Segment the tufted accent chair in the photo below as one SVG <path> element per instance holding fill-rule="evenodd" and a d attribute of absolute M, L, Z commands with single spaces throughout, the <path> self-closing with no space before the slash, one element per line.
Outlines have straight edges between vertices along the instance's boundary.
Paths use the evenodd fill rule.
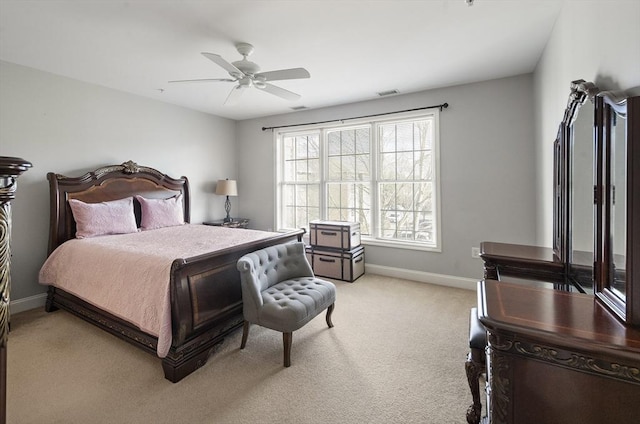
<path fill-rule="evenodd" d="M 293 331 L 297 330 L 327 308 L 326 320 L 328 327 L 333 327 L 331 320 L 336 294 L 335 284 L 315 277 L 304 251 L 304 243 L 298 242 L 271 246 L 243 256 L 237 261 L 237 268 L 240 272 L 243 303 L 244 322 L 241 349 L 245 348 L 251 323 L 282 332 L 284 348 L 284 366 L 289 367 Z"/>

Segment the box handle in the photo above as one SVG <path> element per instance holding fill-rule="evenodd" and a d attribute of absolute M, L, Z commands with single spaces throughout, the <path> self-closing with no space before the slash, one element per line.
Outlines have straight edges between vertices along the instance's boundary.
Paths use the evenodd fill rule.
<path fill-rule="evenodd" d="M 326 259 L 321 257 L 317 258 L 321 261 L 326 262 L 334 263 L 337 261 L 334 259 Z"/>
<path fill-rule="evenodd" d="M 354 263 L 358 263 L 362 261 L 362 260 L 365 258 L 361 257 L 360 258 L 354 261 Z"/>
<path fill-rule="evenodd" d="M 323 235 L 332 236 L 334 236 L 338 234 L 335 232 L 321 231 L 322 236 Z"/>

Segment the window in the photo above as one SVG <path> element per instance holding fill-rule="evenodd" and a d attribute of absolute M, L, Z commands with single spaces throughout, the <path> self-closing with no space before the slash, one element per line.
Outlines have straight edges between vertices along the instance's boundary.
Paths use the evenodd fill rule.
<path fill-rule="evenodd" d="M 387 116 L 385 120 L 359 122 L 349 125 L 328 125 L 297 131 L 276 131 L 276 145 L 278 154 L 277 179 L 277 225 L 279 229 L 308 228 L 311 220 L 320 219 L 360 222 L 363 239 L 371 244 L 378 244 L 439 250 L 438 117 L 438 110 L 429 113 Z"/>

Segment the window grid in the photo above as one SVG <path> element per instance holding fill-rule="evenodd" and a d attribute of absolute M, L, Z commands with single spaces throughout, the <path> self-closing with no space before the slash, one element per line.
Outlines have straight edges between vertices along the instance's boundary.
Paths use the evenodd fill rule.
<path fill-rule="evenodd" d="M 283 228 L 295 228 L 308 227 L 308 221 L 320 218 L 320 206 L 317 200 L 321 176 L 320 167 L 319 132 L 308 134 L 291 136 L 283 138 L 283 180 L 281 184 L 282 212 L 279 222 Z M 310 196 L 309 192 L 315 192 L 314 196 Z"/>
<path fill-rule="evenodd" d="M 387 123 L 379 125 L 380 163 L 378 181 L 381 215 L 380 214 L 381 239 L 404 240 L 433 243 L 435 239 L 434 226 L 432 186 L 426 183 L 432 181 L 433 156 L 431 151 L 430 130 L 431 123 L 427 120 L 418 120 L 413 122 Z M 393 163 L 393 173 L 389 173 L 386 163 Z M 388 147 L 393 143 L 393 149 Z"/>
<path fill-rule="evenodd" d="M 327 146 L 328 168 L 326 181 L 327 201 L 327 219 L 334 220 L 356 221 L 360 223 L 361 234 L 365 236 L 370 235 L 371 210 L 371 185 L 370 181 L 371 169 L 370 136 L 371 132 L 370 125 L 363 127 L 329 130 L 325 132 Z"/>
<path fill-rule="evenodd" d="M 318 219 L 360 221 L 362 235 L 373 240 L 439 249 L 437 161 L 437 113 L 400 119 L 372 122 L 355 126 L 336 126 L 321 128 L 307 134 L 277 133 L 284 152 L 282 175 L 287 175 L 288 140 L 293 143 L 292 154 L 296 163 L 296 178 L 279 182 L 281 202 L 277 212 L 281 228 L 308 228 L 309 220 Z M 289 184 L 297 187 L 293 201 L 287 203 L 286 189 Z"/>

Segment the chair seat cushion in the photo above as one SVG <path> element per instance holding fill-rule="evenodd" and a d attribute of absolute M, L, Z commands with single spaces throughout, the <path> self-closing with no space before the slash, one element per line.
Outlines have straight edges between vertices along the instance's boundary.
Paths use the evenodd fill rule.
<path fill-rule="evenodd" d="M 300 277 L 283 281 L 272 286 L 262 292 L 263 306 L 260 311 L 257 324 L 282 332 L 291 332 L 297 330 L 335 302 L 336 292 L 334 283 L 313 277 Z"/>
<path fill-rule="evenodd" d="M 487 340 L 486 329 L 479 319 L 478 316 L 477 308 L 471 308 L 470 319 L 470 327 L 469 342 L 470 348 L 484 350 L 487 344 Z"/>

